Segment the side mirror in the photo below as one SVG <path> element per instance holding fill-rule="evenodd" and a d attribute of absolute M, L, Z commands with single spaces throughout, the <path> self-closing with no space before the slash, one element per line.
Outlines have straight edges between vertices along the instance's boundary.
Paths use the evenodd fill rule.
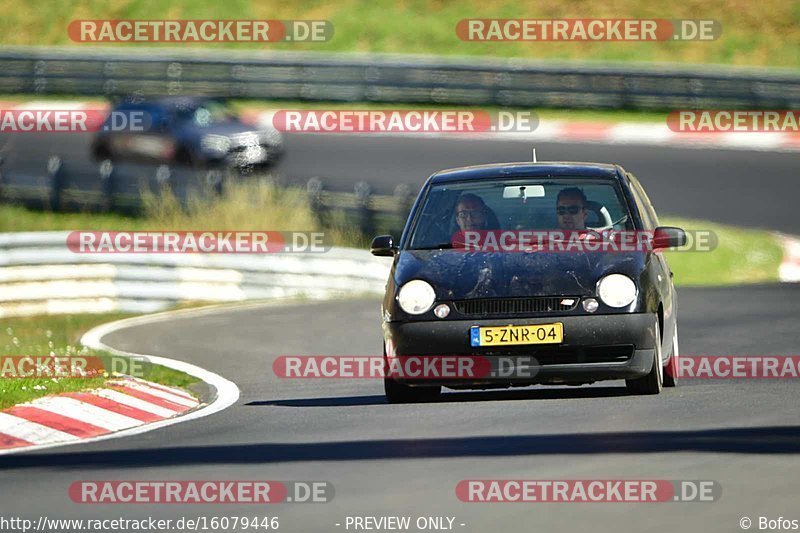
<path fill-rule="evenodd" d="M 372 241 L 370 248 L 371 253 L 376 256 L 392 256 L 396 253 L 397 249 L 394 243 L 392 235 L 383 235 L 375 237 Z"/>
<path fill-rule="evenodd" d="M 687 241 L 685 231 L 681 228 L 665 226 L 662 226 L 655 229 L 652 242 L 653 246 L 653 249 L 661 249 L 677 247 L 685 245 Z"/>

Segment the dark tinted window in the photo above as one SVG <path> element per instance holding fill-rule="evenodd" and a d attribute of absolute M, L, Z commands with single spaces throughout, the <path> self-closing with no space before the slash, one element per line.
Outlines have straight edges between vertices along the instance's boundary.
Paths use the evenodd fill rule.
<path fill-rule="evenodd" d="M 456 209 L 458 200 L 465 195 L 475 195 L 485 204 L 485 230 L 549 230 L 560 229 L 556 208 L 558 193 L 565 189 L 577 188 L 583 192 L 588 202 L 585 227 L 595 229 L 610 227 L 620 230 L 633 229 L 627 205 L 616 181 L 610 180 L 578 178 L 516 178 L 512 180 L 499 178 L 478 181 L 450 183 L 433 185 L 420 208 L 410 236 L 408 248 L 422 248 L 436 246 L 450 241 L 455 232 L 459 231 Z M 525 196 L 514 197 L 515 192 L 521 187 L 526 187 Z"/>

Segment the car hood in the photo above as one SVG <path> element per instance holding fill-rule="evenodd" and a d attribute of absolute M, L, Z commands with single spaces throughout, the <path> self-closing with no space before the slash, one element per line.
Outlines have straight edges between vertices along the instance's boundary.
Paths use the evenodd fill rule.
<path fill-rule="evenodd" d="M 643 272 L 646 256 L 645 252 L 619 253 L 579 252 L 469 252 L 461 250 L 408 250 L 400 252 L 394 272 L 395 282 L 399 286 L 413 279 L 421 279 L 429 282 L 435 289 L 438 300 L 456 300 L 474 298 L 539 296 L 560 295 L 581 296 L 594 295 L 597 281 L 604 275 L 612 273 L 622 273 L 638 281 Z"/>
<path fill-rule="evenodd" d="M 236 139 L 246 134 L 252 133 L 257 135 L 261 139 L 269 129 L 267 128 L 259 128 L 237 121 L 233 120 L 229 121 L 215 123 L 203 128 L 192 126 L 187 126 L 183 128 L 184 134 L 190 137 L 200 139 L 206 135 L 219 135 L 228 137 L 232 139 Z"/>

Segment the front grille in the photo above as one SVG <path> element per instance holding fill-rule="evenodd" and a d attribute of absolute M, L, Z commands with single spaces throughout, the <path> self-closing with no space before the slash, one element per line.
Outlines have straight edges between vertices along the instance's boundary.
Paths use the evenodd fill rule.
<path fill-rule="evenodd" d="M 558 296 L 553 297 L 512 298 L 508 299 L 481 299 L 457 301 L 453 302 L 455 308 L 461 315 L 476 316 L 509 315 L 518 315 L 573 310 L 578 304 L 580 298 L 575 296 Z"/>
<path fill-rule="evenodd" d="M 590 363 L 624 363 L 630 360 L 634 354 L 634 345 L 589 346 L 585 347 L 544 346 L 528 345 L 530 346 L 487 347 L 482 349 L 480 355 L 491 357 L 495 356 L 504 357 L 510 357 L 529 356 L 534 357 L 537 363 L 542 366 L 553 365 Z"/>
<path fill-rule="evenodd" d="M 260 147 L 265 148 L 269 148 L 269 145 L 263 144 L 249 145 L 245 144 L 237 145 L 233 145 L 229 150 L 230 153 L 238 153 L 245 152 L 246 150 Z"/>
<path fill-rule="evenodd" d="M 253 132 L 244 132 L 229 136 L 230 144 L 232 149 L 244 149 L 251 146 L 257 146 L 262 143 L 259 135 Z"/>

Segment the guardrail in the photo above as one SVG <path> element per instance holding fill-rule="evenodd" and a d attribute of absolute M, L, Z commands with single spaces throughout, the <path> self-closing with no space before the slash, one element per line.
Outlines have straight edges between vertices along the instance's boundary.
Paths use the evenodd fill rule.
<path fill-rule="evenodd" d="M 389 261 L 373 257 L 365 250 L 334 248 L 328 252 L 317 254 L 282 253 L 258 255 L 236 254 L 81 254 L 70 251 L 66 246 L 68 232 L 28 232 L 24 233 L 0 233 L 0 317 L 40 314 L 112 312 L 154 312 L 184 301 L 230 302 L 288 297 L 323 298 L 362 293 L 381 293 L 388 277 Z"/>
<path fill-rule="evenodd" d="M 213 198 L 222 194 L 229 183 L 274 178 L 268 175 L 256 176 L 242 176 L 231 170 L 198 170 L 178 165 L 113 164 L 107 160 L 92 167 L 84 165 L 76 167 L 56 155 L 51 155 L 47 160 L 9 167 L 0 160 L 0 202 L 14 203 L 55 212 L 70 211 L 120 212 L 131 215 L 141 214 L 144 208 L 144 192 L 157 196 L 167 192 L 184 205 L 192 198 Z M 367 182 L 361 181 L 354 183 L 353 192 L 328 191 L 322 179 L 315 177 L 308 180 L 306 187 L 308 204 L 321 226 L 329 227 L 331 211 L 344 212 L 345 219 L 364 234 L 371 237 L 378 233 L 400 234 L 413 202 L 414 192 L 407 184 L 399 184 L 392 195 L 375 195 Z"/>
<path fill-rule="evenodd" d="M 0 160 L 0 201 L 20 203 L 32 207 L 41 207 L 53 211 L 87 210 L 98 211 L 114 211 L 132 214 L 140 213 L 144 205 L 143 192 L 147 192 L 157 196 L 167 189 L 180 201 L 186 203 L 192 196 L 201 197 L 220 194 L 225 180 L 230 179 L 229 171 L 211 170 L 201 171 L 178 165 L 128 164 L 114 164 L 109 160 L 90 165 L 77 163 L 54 154 L 40 160 L 8 161 Z"/>
<path fill-rule="evenodd" d="M 212 50 L 148 49 L 146 53 L 131 48 L 105 49 L 78 47 L 7 47 L 0 51 L 0 93 L 116 96 L 137 93 L 144 95 L 186 94 L 251 99 L 278 99 L 320 101 L 364 101 L 373 102 L 534 107 L 637 109 L 707 108 L 790 109 L 800 105 L 800 75 L 791 69 L 753 69 L 708 66 L 569 63 L 510 59 L 421 57 L 402 55 L 370 55 Z"/>

